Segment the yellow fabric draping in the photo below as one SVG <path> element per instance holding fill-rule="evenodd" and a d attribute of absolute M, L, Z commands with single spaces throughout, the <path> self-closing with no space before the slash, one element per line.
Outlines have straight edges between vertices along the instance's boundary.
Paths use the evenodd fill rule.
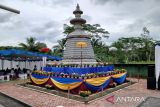
<path fill-rule="evenodd" d="M 84 81 L 92 85 L 96 86 L 100 86 L 101 85 L 109 79 L 110 79 L 110 76 L 106 76 L 108 77 L 103 77 L 95 78 L 87 79 Z"/>
<path fill-rule="evenodd" d="M 118 74 L 111 76 L 114 78 L 119 78 L 126 74 L 126 73 L 127 72 Z"/>
<path fill-rule="evenodd" d="M 58 82 L 51 78 L 51 80 L 54 84 L 54 85 L 63 90 L 71 90 L 75 88 L 76 88 L 82 84 L 82 82 L 75 82 L 67 84 L 65 84 Z"/>
<path fill-rule="evenodd" d="M 49 80 L 49 76 L 48 78 L 40 79 L 35 78 L 32 76 L 30 76 L 30 77 L 33 82 L 34 83 L 38 85 L 40 85 L 45 83 Z"/>

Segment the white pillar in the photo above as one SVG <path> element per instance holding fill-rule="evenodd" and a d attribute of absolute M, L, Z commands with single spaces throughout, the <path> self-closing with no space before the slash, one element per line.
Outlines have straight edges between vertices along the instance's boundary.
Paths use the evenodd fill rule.
<path fill-rule="evenodd" d="M 156 45 L 155 48 L 155 68 L 156 74 L 156 78 L 157 88 L 158 86 L 158 80 L 160 73 L 160 45 Z"/>
<path fill-rule="evenodd" d="M 14 68 L 13 67 L 13 61 L 11 59 L 10 64 L 10 69 Z"/>
<path fill-rule="evenodd" d="M 47 66 L 46 65 L 47 57 L 43 57 L 43 67 Z"/>
<path fill-rule="evenodd" d="M 2 68 L 2 59 L 0 59 L 0 64 L 1 62 L 0 67 L 0 71 Z"/>

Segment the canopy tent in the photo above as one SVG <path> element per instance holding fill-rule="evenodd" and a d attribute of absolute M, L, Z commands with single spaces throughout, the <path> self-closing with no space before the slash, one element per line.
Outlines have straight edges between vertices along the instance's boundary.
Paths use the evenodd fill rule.
<path fill-rule="evenodd" d="M 0 50 L 0 55 L 1 65 L 1 69 L 3 69 L 7 67 L 3 65 L 5 64 L 3 63 L 7 63 L 7 60 L 10 61 L 10 67 L 7 65 L 9 68 L 13 68 L 11 67 L 15 66 L 15 65 L 18 60 L 18 64 L 16 65 L 21 65 L 20 63 L 20 62 L 24 62 L 26 63 L 22 64 L 23 66 L 24 64 L 23 69 L 25 65 L 25 67 L 25 69 L 27 65 L 28 67 L 33 69 L 35 67 L 31 65 L 35 65 L 39 68 L 43 67 L 42 66 L 41 61 L 43 61 L 43 57 L 44 57 L 48 60 L 52 61 L 55 60 L 57 61 L 62 60 L 60 57 L 48 55 L 49 54 L 44 54 L 40 53 L 27 51 L 23 50 L 14 49 L 10 49 L 8 50 Z M 32 61 L 38 61 L 37 63 L 33 63 L 31 64 Z"/>
<path fill-rule="evenodd" d="M 44 54 L 40 53 L 27 51 L 23 50 L 11 49 L 7 50 L 0 50 L 0 55 L 1 59 L 13 60 L 18 61 L 31 61 L 42 60 L 43 57 L 45 57 L 50 60 L 54 60 L 58 61 L 62 60 L 60 57 L 48 55 L 49 54 Z"/>
<path fill-rule="evenodd" d="M 156 76 L 156 80 L 158 84 L 158 80 L 160 73 L 160 44 L 157 44 L 155 47 L 155 62 Z M 157 84 L 157 86 L 158 86 L 158 85 Z"/>

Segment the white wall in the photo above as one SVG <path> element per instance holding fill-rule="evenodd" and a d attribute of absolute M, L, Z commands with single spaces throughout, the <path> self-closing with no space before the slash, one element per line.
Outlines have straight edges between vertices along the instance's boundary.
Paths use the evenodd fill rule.
<path fill-rule="evenodd" d="M 160 46 L 158 45 L 156 45 L 155 50 L 155 66 L 156 76 L 156 80 L 158 84 L 158 80 L 160 73 Z M 157 84 L 157 86 L 158 86 L 158 85 Z"/>

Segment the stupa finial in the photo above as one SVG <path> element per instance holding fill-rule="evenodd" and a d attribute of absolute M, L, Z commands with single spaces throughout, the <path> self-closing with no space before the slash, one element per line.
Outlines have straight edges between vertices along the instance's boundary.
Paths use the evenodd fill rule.
<path fill-rule="evenodd" d="M 76 10 L 73 11 L 73 13 L 75 16 L 76 17 L 69 22 L 74 25 L 78 23 L 78 24 L 82 25 L 80 24 L 85 24 L 86 22 L 86 20 L 81 18 L 81 14 L 83 14 L 83 11 L 80 10 L 80 7 L 78 3 L 77 2 Z"/>
<path fill-rule="evenodd" d="M 79 14 L 83 14 L 83 11 L 80 10 L 80 7 L 78 3 L 77 2 L 76 10 L 72 12 L 74 13 L 72 14 L 76 14 L 74 15 Z"/>
<path fill-rule="evenodd" d="M 80 7 L 78 3 L 77 2 L 76 10 L 80 10 Z"/>

